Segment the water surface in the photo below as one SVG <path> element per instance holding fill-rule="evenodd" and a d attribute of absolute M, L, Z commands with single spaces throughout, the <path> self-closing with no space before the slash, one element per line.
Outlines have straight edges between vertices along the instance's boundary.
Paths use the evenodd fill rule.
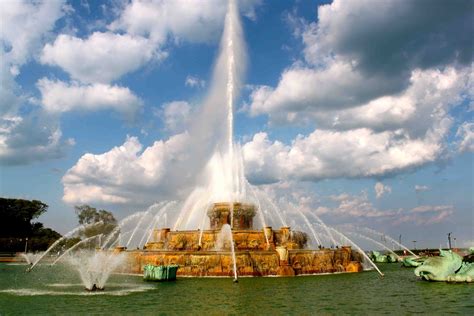
<path fill-rule="evenodd" d="M 418 313 L 435 314 L 453 313 L 467 315 L 474 315 L 474 288 L 472 284 L 449 284 L 442 282 L 424 282 L 416 279 L 412 269 L 402 268 L 397 264 L 385 264 L 379 266 L 386 275 L 381 279 L 376 272 L 285 278 L 241 278 L 238 284 L 234 284 L 230 278 L 210 278 L 204 279 L 182 278 L 170 283 L 144 283 L 140 277 L 133 276 L 115 275 L 110 278 L 104 292 L 89 293 L 84 291 L 77 273 L 65 267 L 40 265 L 32 273 L 25 273 L 25 265 L 0 264 L 0 315 L 39 314 L 196 314 L 273 315 L 294 314 L 298 315 L 323 314 L 410 314 Z"/>

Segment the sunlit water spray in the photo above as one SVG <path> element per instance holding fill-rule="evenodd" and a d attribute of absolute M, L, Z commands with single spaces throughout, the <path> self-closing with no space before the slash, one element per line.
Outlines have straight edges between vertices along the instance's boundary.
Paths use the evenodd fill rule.
<path fill-rule="evenodd" d="M 53 249 L 59 244 L 67 238 L 68 238 L 78 232 L 90 227 L 92 227 L 96 225 L 103 224 L 103 223 L 104 222 L 100 221 L 99 222 L 91 224 L 86 225 L 82 225 L 77 227 L 64 235 L 52 244 L 36 261 L 32 264 L 30 268 L 27 269 L 27 271 L 32 271 L 37 264 Z"/>
<path fill-rule="evenodd" d="M 58 262 L 66 255 L 70 253 L 79 247 L 79 246 L 84 245 L 89 242 L 96 239 L 100 238 L 103 234 L 99 234 L 99 235 L 92 236 L 84 239 L 78 242 L 74 245 L 68 249 L 55 260 L 51 265 L 52 266 L 56 264 Z"/>
<path fill-rule="evenodd" d="M 394 243 L 408 252 L 417 258 L 419 258 L 419 256 L 412 252 L 409 248 L 398 242 L 389 236 L 380 232 L 374 230 L 369 228 L 363 228 L 363 230 L 369 233 L 374 234 L 378 236 L 383 237 L 390 240 L 393 244 Z"/>
<path fill-rule="evenodd" d="M 218 236 L 216 243 L 216 250 L 222 250 L 226 247 L 226 243 L 228 243 L 231 251 L 233 267 L 234 277 L 234 282 L 237 282 L 238 278 L 237 269 L 236 258 L 234 242 L 231 227 L 229 224 L 224 224 L 221 229 Z"/>
<path fill-rule="evenodd" d="M 375 240 L 367 236 L 353 232 L 347 232 L 347 234 L 356 236 L 357 237 L 367 240 L 379 246 L 393 254 L 397 259 L 400 259 L 400 257 L 392 250 L 387 246 L 382 243 Z"/>

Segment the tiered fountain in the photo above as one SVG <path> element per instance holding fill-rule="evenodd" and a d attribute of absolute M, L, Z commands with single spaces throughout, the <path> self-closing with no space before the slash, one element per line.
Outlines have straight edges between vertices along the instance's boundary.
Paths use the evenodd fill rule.
<path fill-rule="evenodd" d="M 234 104 L 240 89 L 245 66 L 245 48 L 238 10 L 235 1 L 230 0 L 226 17 L 219 55 L 216 64 L 208 98 L 204 103 L 204 112 L 218 113 L 207 125 L 215 123 L 214 144 L 209 160 L 204 170 L 203 185 L 195 189 L 183 206 L 172 228 L 153 229 L 152 236 L 144 246 L 137 244 L 142 250 L 127 251 L 128 259 L 124 271 L 134 273 L 142 273 L 145 264 L 166 265 L 179 264 L 178 276 L 233 276 L 235 280 L 239 276 L 290 276 L 306 274 L 362 271 L 358 256 L 354 256 L 350 246 L 342 246 L 337 248 L 308 250 L 308 235 L 304 232 L 293 230 L 282 221 L 284 227 L 275 230 L 267 225 L 256 190 L 245 178 L 242 155 L 239 147 L 233 142 Z M 315 244 L 321 245 L 314 228 L 309 225 Z M 254 218 L 258 214 L 260 230 L 254 228 Z M 329 230 L 323 224 L 319 226 Z M 300 212 L 308 223 L 307 218 Z"/>
<path fill-rule="evenodd" d="M 307 248 L 308 237 L 306 233 L 298 231 L 292 231 L 290 227 L 281 227 L 275 230 L 268 226 L 259 230 L 253 229 L 253 220 L 257 210 L 252 204 L 233 203 L 215 203 L 206 211 L 209 218 L 210 229 L 202 230 L 173 231 L 168 228 L 154 230 L 152 240 L 146 243 L 143 250 L 126 251 L 128 258 L 127 262 L 122 268 L 128 273 L 142 273 L 145 264 L 166 265 L 175 264 L 179 265 L 178 275 L 199 277 L 206 276 L 272 276 L 292 276 L 304 274 L 312 274 L 342 272 L 357 272 L 362 271 L 359 256 L 354 254 L 349 246 L 343 246 L 339 248 L 311 250 Z"/>
<path fill-rule="evenodd" d="M 114 231 L 99 240 L 101 255 L 117 256 L 121 259 L 106 260 L 96 255 L 88 254 L 89 261 L 68 260 L 72 265 L 77 267 L 86 287 L 90 289 L 95 285 L 103 288 L 106 278 L 101 278 L 102 274 L 108 276 L 112 270 L 128 273 L 142 274 L 146 265 L 179 265 L 178 276 L 202 277 L 207 276 L 229 276 L 237 280 L 238 276 L 290 276 L 310 274 L 362 271 L 362 256 L 368 258 L 362 250 L 343 234 L 325 224 L 314 214 L 304 213 L 297 207 L 284 207 L 285 212 L 278 208 L 264 192 L 253 186 L 245 178 L 243 159 L 240 147 L 233 142 L 234 104 L 240 89 L 245 66 L 245 49 L 238 11 L 234 0 L 230 0 L 220 47 L 207 99 L 203 102 L 201 113 L 189 129 L 195 140 L 189 144 L 194 161 L 186 161 L 186 169 L 193 165 L 199 183 L 179 209 L 179 202 L 165 202 L 154 204 L 144 212 L 134 214 L 122 220 Z M 295 227 L 297 217 L 307 227 L 310 235 Z M 82 257 L 81 253 L 71 251 L 68 255 Z M 168 218 L 172 219 L 172 228 L 168 226 Z M 294 222 L 293 229 L 287 225 Z M 316 220 L 311 222 L 308 216 Z M 271 225 L 280 228 L 274 230 Z"/>

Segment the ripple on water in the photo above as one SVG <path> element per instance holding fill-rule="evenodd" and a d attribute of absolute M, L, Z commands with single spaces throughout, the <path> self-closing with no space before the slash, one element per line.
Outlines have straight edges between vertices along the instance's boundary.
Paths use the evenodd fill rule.
<path fill-rule="evenodd" d="M 180 278 L 174 283 L 144 283 L 140 277 L 113 275 L 107 284 L 104 292 L 85 292 L 78 275 L 56 269 L 41 269 L 28 274 L 24 272 L 24 267 L 5 267 L 0 264 L 0 314 L 31 314 L 32 310 L 39 314 L 76 314 L 80 313 L 97 314 L 105 311 L 109 314 L 191 314 L 239 314 L 284 314 L 309 315 L 316 313 L 329 314 L 412 314 L 433 311 L 438 314 L 453 312 L 461 314 L 471 314 L 474 306 L 472 298 L 472 284 L 448 284 L 441 282 L 424 282 L 416 279 L 412 270 L 401 269 L 396 265 L 384 266 L 385 279 L 381 279 L 373 272 L 348 275 L 311 276 L 298 278 L 241 278 L 238 284 L 232 283 L 232 279 L 187 279 Z"/>

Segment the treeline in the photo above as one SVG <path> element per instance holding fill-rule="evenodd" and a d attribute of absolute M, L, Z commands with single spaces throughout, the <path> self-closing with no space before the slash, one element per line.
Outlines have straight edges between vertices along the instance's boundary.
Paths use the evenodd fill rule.
<path fill-rule="evenodd" d="M 20 199 L 0 198 L 0 252 L 22 252 L 26 250 L 32 252 L 43 251 L 50 247 L 55 241 L 61 238 L 62 235 L 50 228 L 45 228 L 42 222 L 33 221 L 46 212 L 49 205 L 37 200 L 28 200 Z M 85 225 L 85 228 L 79 232 L 78 236 L 64 240 L 63 247 L 68 248 L 78 242 L 82 239 L 100 234 L 108 234 L 117 226 L 117 222 L 112 213 L 105 210 L 98 210 L 87 205 L 75 206 L 75 210 L 79 224 Z"/>
<path fill-rule="evenodd" d="M 44 250 L 57 239 L 61 237 L 59 233 L 49 228 L 44 227 L 42 223 L 33 221 L 48 210 L 48 205 L 40 201 L 36 200 L 13 199 L 7 198 L 0 198 L 0 251 L 5 252 L 13 252 L 24 251 L 26 246 L 30 252 Z"/>

